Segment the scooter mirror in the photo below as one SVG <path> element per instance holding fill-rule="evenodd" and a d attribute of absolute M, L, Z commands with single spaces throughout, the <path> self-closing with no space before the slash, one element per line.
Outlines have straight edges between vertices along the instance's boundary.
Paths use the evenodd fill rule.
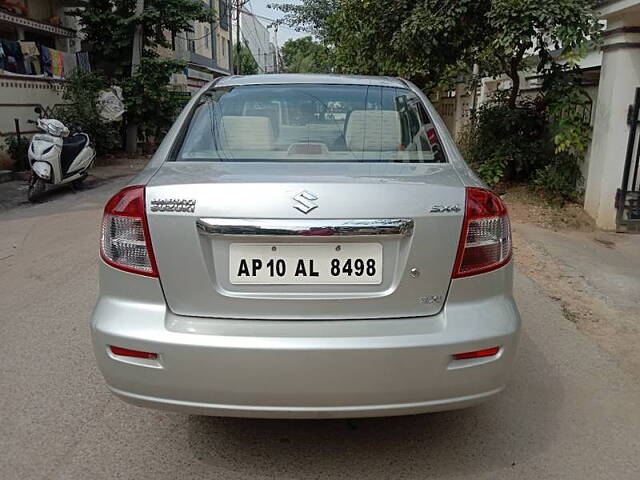
<path fill-rule="evenodd" d="M 42 113 L 42 110 L 40 106 L 36 106 L 34 109 L 34 112 L 39 115 Z"/>

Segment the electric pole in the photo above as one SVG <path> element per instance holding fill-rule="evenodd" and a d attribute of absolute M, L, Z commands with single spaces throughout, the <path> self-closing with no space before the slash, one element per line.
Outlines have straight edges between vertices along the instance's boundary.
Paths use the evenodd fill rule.
<path fill-rule="evenodd" d="M 236 0 L 236 40 L 237 44 L 236 63 L 236 74 L 241 76 L 241 43 L 240 28 L 241 8 L 241 4 L 242 6 L 241 0 Z"/>
<path fill-rule="evenodd" d="M 141 62 L 142 50 L 142 45 L 143 27 L 141 23 L 137 23 L 135 27 L 133 42 L 131 76 L 133 77 L 136 73 Z M 133 154 L 137 153 L 137 147 L 138 125 L 129 120 L 127 125 L 126 138 L 126 153 Z M 136 0 L 136 4 L 135 15 L 138 16 L 142 14 L 144 10 L 144 0 Z"/>
<path fill-rule="evenodd" d="M 275 48 L 274 67 L 274 71 L 275 73 L 279 73 L 279 55 L 278 38 L 277 33 L 278 35 L 278 24 L 275 24 L 274 29 L 274 38 Z"/>

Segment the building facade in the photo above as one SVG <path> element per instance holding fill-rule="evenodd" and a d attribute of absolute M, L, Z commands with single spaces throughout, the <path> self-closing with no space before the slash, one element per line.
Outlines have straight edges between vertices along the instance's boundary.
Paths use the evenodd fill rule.
<path fill-rule="evenodd" d="M 4 151 L 5 139 L 11 135 L 15 135 L 17 128 L 24 136 L 34 133 L 33 127 L 26 121 L 35 117 L 33 109 L 37 106 L 49 108 L 62 103 L 62 87 L 65 76 L 78 67 L 79 58 L 83 68 L 90 68 L 87 56 L 81 56 L 77 20 L 64 14 L 67 9 L 76 7 L 80 4 L 71 0 L 18 0 L 0 1 L 0 95 L 0 169 L 9 167 L 11 163 Z"/>
<path fill-rule="evenodd" d="M 175 89 L 187 93 L 193 93 L 213 79 L 231 73 L 231 11 L 229 7 L 229 0 L 203 0 L 209 8 L 215 10 L 217 22 L 212 23 L 196 22 L 192 25 L 193 31 L 175 34 L 171 40 L 173 48 L 161 50 L 160 54 L 185 61 L 187 65 L 183 72 L 174 75 L 171 82 Z"/>

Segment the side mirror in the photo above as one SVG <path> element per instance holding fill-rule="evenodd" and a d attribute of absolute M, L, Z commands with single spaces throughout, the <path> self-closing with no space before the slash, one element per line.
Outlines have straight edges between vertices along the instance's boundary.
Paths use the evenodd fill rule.
<path fill-rule="evenodd" d="M 42 113 L 42 108 L 40 106 L 36 106 L 34 109 L 34 112 L 39 115 L 43 114 Z"/>

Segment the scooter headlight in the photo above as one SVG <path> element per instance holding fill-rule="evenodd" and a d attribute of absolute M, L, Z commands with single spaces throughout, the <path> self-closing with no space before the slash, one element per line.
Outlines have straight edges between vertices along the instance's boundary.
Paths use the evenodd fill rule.
<path fill-rule="evenodd" d="M 50 135 L 58 137 L 62 135 L 64 128 L 64 126 L 52 122 L 48 122 L 50 123 L 47 123 L 47 130 Z"/>
<path fill-rule="evenodd" d="M 32 166 L 33 170 L 37 176 L 48 181 L 51 177 L 51 167 L 48 163 L 42 162 L 35 162 Z"/>

